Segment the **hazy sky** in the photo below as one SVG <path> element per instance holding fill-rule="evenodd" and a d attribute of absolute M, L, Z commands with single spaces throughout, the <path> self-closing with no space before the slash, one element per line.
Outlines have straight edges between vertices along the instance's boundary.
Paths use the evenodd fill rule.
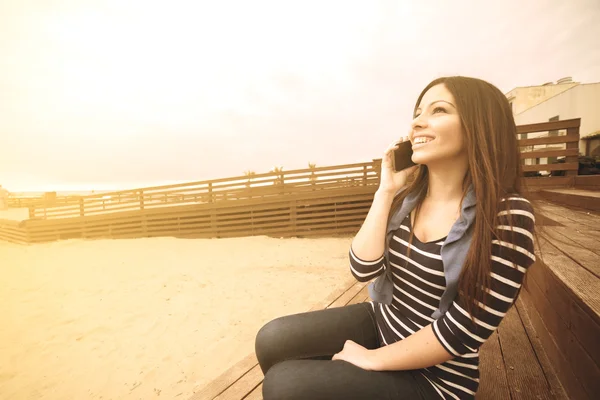
<path fill-rule="evenodd" d="M 242 174 L 246 169 L 264 173 L 277 164 L 287 170 L 305 167 L 310 160 L 320 166 L 367 161 L 379 157 L 390 142 L 406 133 L 414 103 L 421 89 L 435 77 L 456 74 L 479 77 L 494 83 L 505 93 L 515 87 L 540 84 L 568 76 L 579 82 L 600 82 L 600 0 L 515 0 L 493 1 L 461 0 L 334 1 L 330 0 L 227 1 L 75 0 L 0 0 L 0 184 L 13 191 L 76 188 L 97 188 L 207 179 Z"/>

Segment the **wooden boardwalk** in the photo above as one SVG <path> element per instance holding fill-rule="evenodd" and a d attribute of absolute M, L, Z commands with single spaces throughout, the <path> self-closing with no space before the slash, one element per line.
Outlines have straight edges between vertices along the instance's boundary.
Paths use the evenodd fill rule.
<path fill-rule="evenodd" d="M 480 385 L 476 398 L 496 400 L 513 399 L 592 399 L 594 394 L 600 393 L 600 347 L 598 341 L 600 332 L 600 215 L 587 210 L 568 208 L 541 200 L 537 222 L 544 225 L 540 239 L 541 247 L 538 260 L 531 268 L 527 278 L 527 283 L 515 305 L 509 312 L 498 329 L 481 348 Z M 189 400 L 262 400 L 262 375 L 255 354 L 251 354 L 207 385 L 199 389 Z M 331 294 L 322 304 L 311 309 L 337 307 L 369 300 L 366 283 L 353 283 L 343 290 Z"/>

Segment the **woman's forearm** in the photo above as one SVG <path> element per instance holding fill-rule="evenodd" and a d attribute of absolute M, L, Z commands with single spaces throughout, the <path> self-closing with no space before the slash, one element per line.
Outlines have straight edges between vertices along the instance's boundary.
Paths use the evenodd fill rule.
<path fill-rule="evenodd" d="M 385 371 L 404 370 L 408 370 L 425 368 L 445 362 L 454 358 L 454 356 L 446 351 L 434 335 L 432 325 L 430 324 L 424 327 L 407 338 L 386 346 L 370 351 L 374 370 Z"/>
<path fill-rule="evenodd" d="M 387 222 L 390 210 L 394 197 L 394 193 L 387 192 L 378 190 L 375 194 L 373 202 L 366 218 L 362 226 L 352 242 L 352 250 L 357 257 L 363 260 L 374 260 L 379 258 L 383 255 L 384 251 Z"/>

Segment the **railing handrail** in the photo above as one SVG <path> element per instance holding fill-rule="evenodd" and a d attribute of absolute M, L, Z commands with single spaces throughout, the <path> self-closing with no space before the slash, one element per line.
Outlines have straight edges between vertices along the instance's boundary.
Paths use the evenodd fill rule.
<path fill-rule="evenodd" d="M 156 197 L 165 196 L 165 203 L 190 203 L 192 199 L 204 201 L 204 197 L 209 196 L 209 203 L 215 198 L 225 198 L 229 195 L 243 195 L 247 191 L 254 196 L 269 195 L 280 188 L 287 194 L 293 193 L 293 188 L 312 184 L 315 188 L 334 187 L 336 183 L 345 184 L 347 179 L 361 181 L 365 185 L 372 185 L 374 179 L 379 179 L 381 159 L 373 159 L 373 161 L 367 162 L 298 169 L 284 171 L 253 174 L 175 184 L 153 186 L 124 190 L 99 193 L 81 196 L 72 195 L 66 196 L 56 196 L 53 200 L 54 204 L 50 204 L 43 198 L 24 200 L 35 217 L 37 208 L 43 209 L 44 218 L 62 215 L 84 216 L 86 206 L 90 212 L 97 212 L 96 208 L 108 198 L 119 198 L 120 207 L 111 207 L 122 209 L 139 207 L 139 209 L 158 207 Z M 519 146 L 558 144 L 567 146 L 564 155 L 567 162 L 561 166 L 552 166 L 553 170 L 564 170 L 570 175 L 578 173 L 573 165 L 578 156 L 573 156 L 579 137 L 580 118 L 566 120 L 516 126 L 518 134 L 567 129 L 567 135 L 557 136 L 550 136 L 519 140 Z M 537 164 L 537 166 L 528 166 L 523 170 L 543 170 L 542 166 L 547 164 Z M 353 177 L 341 177 L 344 173 Z M 320 185 L 321 180 L 328 182 Z M 168 201 L 174 198 L 182 200 Z"/>
<path fill-rule="evenodd" d="M 580 128 L 581 118 L 574 118 L 572 119 L 555 121 L 538 123 L 519 125 L 517 127 L 517 134 L 530 133 L 534 133 L 553 130 L 562 130 L 572 128 Z"/>

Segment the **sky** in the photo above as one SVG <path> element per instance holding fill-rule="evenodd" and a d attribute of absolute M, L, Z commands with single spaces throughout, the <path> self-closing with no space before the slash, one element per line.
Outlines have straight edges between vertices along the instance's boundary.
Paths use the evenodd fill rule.
<path fill-rule="evenodd" d="M 118 189 L 243 175 L 244 171 L 267 172 L 275 165 L 288 170 L 305 168 L 310 161 L 322 166 L 370 161 L 381 156 L 387 146 L 408 132 L 413 106 L 421 90 L 434 78 L 449 75 L 472 76 L 487 80 L 506 93 L 515 87 L 536 85 L 570 76 L 579 83 L 600 82 L 600 0 L 515 0 L 493 1 L 461 0 L 355 0 L 252 0 L 170 0 L 0 0 L 0 184 L 12 191 Z"/>

